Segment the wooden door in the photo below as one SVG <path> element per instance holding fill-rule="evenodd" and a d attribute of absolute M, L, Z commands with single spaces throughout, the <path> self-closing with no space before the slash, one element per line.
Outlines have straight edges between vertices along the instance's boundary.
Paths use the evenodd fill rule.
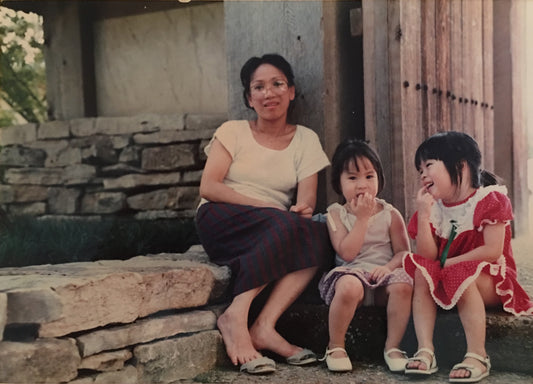
<path fill-rule="evenodd" d="M 483 154 L 485 168 L 491 170 L 494 164 L 493 48 L 493 15 L 492 0 L 363 0 L 363 44 L 365 87 L 365 118 L 366 136 L 381 154 L 386 174 L 386 187 L 382 196 L 391 202 L 409 219 L 414 211 L 414 199 L 419 186 L 419 179 L 414 163 L 414 155 L 418 146 L 425 138 L 439 131 L 457 130 L 467 132 L 476 139 Z"/>

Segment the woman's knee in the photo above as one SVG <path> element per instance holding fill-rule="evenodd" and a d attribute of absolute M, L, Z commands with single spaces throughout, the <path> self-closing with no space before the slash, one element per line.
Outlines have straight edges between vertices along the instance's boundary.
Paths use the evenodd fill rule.
<path fill-rule="evenodd" d="M 354 276 L 350 275 L 344 275 L 337 280 L 335 287 L 335 296 L 336 296 L 344 301 L 351 302 L 359 302 L 363 300 L 364 294 L 364 287 L 360 280 Z"/>

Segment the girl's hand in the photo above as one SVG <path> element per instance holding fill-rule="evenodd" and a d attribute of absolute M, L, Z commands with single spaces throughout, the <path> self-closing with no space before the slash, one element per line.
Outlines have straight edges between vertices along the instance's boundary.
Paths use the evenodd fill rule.
<path fill-rule="evenodd" d="M 298 203 L 298 204 L 291 206 L 289 210 L 291 212 L 293 212 L 303 217 L 311 219 L 313 212 L 313 208 L 308 205 L 309 204 L 302 203 Z"/>
<path fill-rule="evenodd" d="M 419 218 L 421 217 L 425 218 L 429 218 L 431 210 L 431 208 L 435 201 L 432 195 L 427 191 L 425 187 L 423 187 L 418 190 L 416 201 L 418 214 Z"/>
<path fill-rule="evenodd" d="M 372 282 L 376 282 L 388 274 L 392 272 L 387 266 L 379 266 L 370 272 L 371 276 L 371 280 Z"/>
<path fill-rule="evenodd" d="M 350 208 L 354 215 L 359 219 L 367 219 L 371 217 L 375 207 L 376 203 L 375 199 L 370 193 L 365 193 L 358 196 L 350 201 Z"/>

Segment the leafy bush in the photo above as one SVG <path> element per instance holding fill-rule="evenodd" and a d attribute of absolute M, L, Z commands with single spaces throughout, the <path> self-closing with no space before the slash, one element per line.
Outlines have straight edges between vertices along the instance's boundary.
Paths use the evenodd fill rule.
<path fill-rule="evenodd" d="M 199 243 L 193 219 L 156 220 L 140 220 L 117 218 L 98 221 L 49 219 L 39 220 L 29 217 L 5 217 L 0 218 L 0 267 L 17 267 L 29 265 L 49 264 L 110 259 L 127 259 L 135 256 L 165 252 L 180 253 L 185 252 L 191 245 Z"/>

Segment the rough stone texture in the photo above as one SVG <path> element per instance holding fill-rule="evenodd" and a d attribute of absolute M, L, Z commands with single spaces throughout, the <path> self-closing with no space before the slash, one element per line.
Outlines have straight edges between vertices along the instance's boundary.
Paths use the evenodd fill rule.
<path fill-rule="evenodd" d="M 62 169 L 33 168 L 12 168 L 7 170 L 4 176 L 5 181 L 10 184 L 31 184 L 44 185 L 58 185 L 63 183 L 63 173 Z"/>
<path fill-rule="evenodd" d="M 198 188 L 206 159 L 203 148 L 212 136 L 215 130 L 226 118 L 224 114 L 202 115 L 186 115 L 179 113 L 161 114 L 150 113 L 133 116 L 85 118 L 1 128 L 0 137 L 4 139 L 0 153 L 0 164 L 4 172 L 0 187 L 0 202 L 8 213 L 38 216 L 63 216 L 67 218 L 77 218 L 94 213 L 103 217 L 119 215 L 145 220 L 155 220 L 161 218 L 191 218 L 198 202 Z M 17 196 L 16 185 L 19 192 L 30 186 L 41 187 L 41 192 Z M 51 186 L 62 187 L 76 187 L 76 191 L 54 190 L 49 193 L 46 188 Z M 157 201 L 152 207 L 134 202 L 141 199 Z M 169 190 L 174 198 L 162 192 L 154 192 L 157 186 Z M 123 193 L 114 200 L 108 195 L 98 195 L 106 192 Z M 132 205 L 125 204 L 125 199 L 131 197 Z"/>
<path fill-rule="evenodd" d="M 130 364 L 123 369 L 119 371 L 107 372 L 102 373 L 88 376 L 74 380 L 69 382 L 69 384 L 109 384 L 113 383 L 120 384 L 135 384 L 139 383 L 138 378 L 137 371 L 135 367 Z M 143 384 L 149 384 L 147 383 L 140 383 Z"/>
<path fill-rule="evenodd" d="M 36 216 L 43 215 L 46 211 L 46 207 L 45 203 L 41 202 L 37 202 L 33 203 L 12 205 L 8 206 L 8 212 L 13 215 L 27 215 Z"/>
<path fill-rule="evenodd" d="M 189 206 L 193 203 L 198 201 L 199 194 L 198 187 L 183 187 L 179 188 L 176 187 L 167 189 L 159 190 L 151 192 L 132 196 L 127 199 L 128 206 L 133 209 L 141 211 L 148 210 L 156 210 L 175 209 Z"/>
<path fill-rule="evenodd" d="M 79 190 L 72 188 L 50 188 L 48 195 L 48 205 L 50 214 L 72 214 L 76 212 L 77 207 L 78 203 L 78 199 L 81 193 Z"/>
<path fill-rule="evenodd" d="M 39 125 L 37 132 L 37 139 L 48 139 L 65 138 L 69 137 L 70 133 L 70 127 L 68 121 L 49 121 L 51 122 L 46 122 Z"/>
<path fill-rule="evenodd" d="M 117 350 L 119 351 L 106 352 L 102 353 L 83 358 L 78 368 L 79 369 L 86 369 L 104 372 L 107 371 L 117 371 L 123 369 L 125 362 L 129 360 L 133 355 L 131 351 L 127 349 Z"/>
<path fill-rule="evenodd" d="M 125 261 L 115 260 L 90 263 L 75 263 L 55 265 L 0 269 L 0 291 L 6 292 L 8 299 L 8 316 L 7 323 L 42 323 L 38 333 L 42 337 L 56 337 L 79 331 L 115 323 L 128 323 L 162 310 L 186 308 L 193 308 L 207 304 L 215 286 L 219 291 L 223 291 L 228 282 L 229 276 L 227 272 L 220 272 L 220 267 L 186 260 L 173 260 L 169 257 L 150 257 L 140 256 Z"/>
<path fill-rule="evenodd" d="M 12 342 L 6 341 L 0 342 L 0 382 L 21 383 L 33 383 L 37 382 L 50 383 L 57 383 L 71 380 L 77 376 L 77 369 L 81 360 L 77 348 L 73 339 L 66 339 L 62 340 L 54 339 L 39 339 L 31 343 Z"/>
<path fill-rule="evenodd" d="M 104 179 L 103 181 L 104 189 L 128 189 L 143 186 L 172 185 L 180 181 L 181 173 L 161 173 L 159 174 L 152 174 L 148 175 L 134 174 L 112 179 Z"/>
<path fill-rule="evenodd" d="M 137 320 L 135 323 L 101 330 L 97 330 L 77 337 L 80 352 L 82 356 L 88 356 L 103 351 L 116 349 L 169 337 L 184 333 L 190 333 L 214 329 L 216 325 L 216 318 L 214 313 L 210 311 L 193 310 L 189 312 L 177 315 L 171 315 Z"/>
<path fill-rule="evenodd" d="M 81 205 L 81 213 L 98 214 L 114 213 L 119 211 L 126 205 L 126 195 L 121 192 L 97 192 L 99 193 L 87 194 L 82 198 Z"/>
<path fill-rule="evenodd" d="M 177 145 L 170 145 L 158 147 L 152 147 L 144 149 L 142 153 L 142 168 L 146 170 L 165 171 L 190 167 L 195 165 L 195 161 L 194 146 L 189 144 L 181 144 Z"/>
<path fill-rule="evenodd" d="M 0 129 L 0 143 L 4 146 L 14 144 L 24 144 L 30 142 L 35 141 L 37 137 L 37 124 L 25 124 L 21 125 L 12 127 L 7 127 Z"/>
<path fill-rule="evenodd" d="M 6 293 L 0 292 L 0 342 L 2 341 L 3 337 L 4 329 L 7 322 L 7 297 Z"/>
<path fill-rule="evenodd" d="M 187 379 L 214 368 L 220 362 L 226 360 L 221 334 L 217 331 L 207 331 L 188 336 L 165 340 L 135 347 L 134 353 L 137 363 L 137 367 L 139 374 L 139 381 L 143 383 L 167 383 L 182 379 Z"/>
<path fill-rule="evenodd" d="M 36 186 L 30 185 L 22 186 L 18 185 L 13 187 L 14 197 L 14 201 L 19 202 L 24 202 L 41 201 L 45 200 L 48 196 L 49 191 L 49 187 Z"/>
<path fill-rule="evenodd" d="M 0 152 L 0 165 L 4 166 L 27 167 L 43 167 L 46 157 L 46 151 L 39 149 L 35 149 L 23 147 L 17 145 L 12 147 L 4 147 Z"/>
<path fill-rule="evenodd" d="M 164 144 L 178 142 L 185 142 L 211 138 L 211 137 L 215 130 L 213 129 L 203 129 L 201 130 L 170 131 L 165 131 L 148 134 L 137 134 L 133 136 L 134 142 L 138 144 Z"/>
<path fill-rule="evenodd" d="M 228 119 L 225 114 L 214 114 L 210 115 L 196 114 L 187 114 L 185 117 L 185 124 L 187 130 L 214 129 L 215 129 Z"/>

